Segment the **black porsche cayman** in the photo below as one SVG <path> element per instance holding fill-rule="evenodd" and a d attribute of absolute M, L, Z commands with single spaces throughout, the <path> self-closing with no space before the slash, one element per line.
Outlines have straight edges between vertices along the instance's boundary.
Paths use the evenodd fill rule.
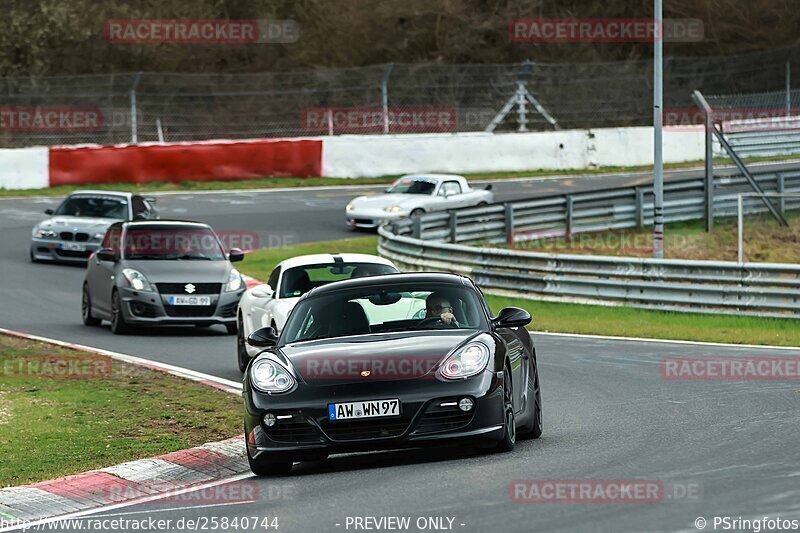
<path fill-rule="evenodd" d="M 538 438 L 542 432 L 542 409 L 535 349 L 525 326 L 532 319 L 526 310 L 505 307 L 494 318 L 480 291 L 469 278 L 448 274 L 395 274 L 335 282 L 308 292 L 292 311 L 279 338 L 270 327 L 255 331 L 247 341 L 264 349 L 248 366 L 244 382 L 246 445 L 251 468 L 257 476 L 288 473 L 294 461 L 323 459 L 332 453 L 419 446 L 443 441 L 464 440 L 500 451 L 512 451 L 517 435 Z"/>

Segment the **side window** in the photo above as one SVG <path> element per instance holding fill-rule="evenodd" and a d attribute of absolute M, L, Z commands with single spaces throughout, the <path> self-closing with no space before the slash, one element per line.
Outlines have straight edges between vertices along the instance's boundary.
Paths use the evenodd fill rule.
<path fill-rule="evenodd" d="M 106 233 L 101 244 L 101 248 L 114 250 L 113 251 L 118 254 L 120 251 L 121 227 L 119 226 L 112 226 Z"/>
<path fill-rule="evenodd" d="M 273 270 L 268 279 L 268 283 L 274 292 L 275 291 L 277 294 L 277 286 L 280 273 L 280 267 L 278 267 Z"/>
<path fill-rule="evenodd" d="M 461 194 L 462 190 L 461 189 L 461 185 L 456 181 L 449 181 L 444 183 L 442 189 L 444 190 L 444 194 L 449 195 L 447 196 Z"/>
<path fill-rule="evenodd" d="M 133 214 L 134 218 L 141 217 L 139 216 L 145 217 L 149 214 L 149 210 L 147 205 L 141 196 L 133 196 L 132 199 Z"/>

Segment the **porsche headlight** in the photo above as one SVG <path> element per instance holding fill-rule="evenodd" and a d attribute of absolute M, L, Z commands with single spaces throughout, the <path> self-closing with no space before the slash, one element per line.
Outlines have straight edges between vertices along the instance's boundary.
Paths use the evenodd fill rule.
<path fill-rule="evenodd" d="M 57 233 L 53 230 L 44 228 L 40 229 L 37 229 L 34 234 L 38 238 L 52 239 L 57 237 Z"/>
<path fill-rule="evenodd" d="M 134 269 L 127 268 L 122 271 L 123 275 L 128 282 L 131 288 L 138 291 L 152 291 L 151 285 L 142 273 Z"/>
<path fill-rule="evenodd" d="M 230 271 L 229 277 L 226 283 L 225 290 L 227 292 L 231 292 L 239 290 L 242 287 L 243 283 L 241 275 L 235 268 Z"/>
<path fill-rule="evenodd" d="M 346 207 L 346 211 L 349 212 L 353 211 L 354 209 L 353 203 L 351 201 Z"/>
<path fill-rule="evenodd" d="M 383 208 L 384 212 L 396 213 L 402 211 L 402 207 L 398 205 L 391 205 L 393 206 L 388 206 Z"/>
<path fill-rule="evenodd" d="M 486 367 L 489 361 L 490 356 L 488 347 L 482 343 L 476 342 L 468 344 L 450 356 L 443 364 L 440 369 L 441 375 L 447 379 L 463 379 L 477 374 L 483 371 Z"/>
<path fill-rule="evenodd" d="M 265 358 L 255 360 L 250 369 L 250 377 L 253 387 L 263 392 L 276 393 L 286 392 L 294 386 L 295 381 L 291 374 L 280 364 L 272 360 Z"/>

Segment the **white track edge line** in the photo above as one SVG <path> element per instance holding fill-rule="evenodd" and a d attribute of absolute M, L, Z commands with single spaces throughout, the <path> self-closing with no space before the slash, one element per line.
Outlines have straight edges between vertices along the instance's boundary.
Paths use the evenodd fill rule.
<path fill-rule="evenodd" d="M 113 359 L 145 367 L 155 367 L 168 373 L 195 381 L 209 381 L 230 388 L 228 392 L 239 394 L 243 388 L 242 383 L 181 367 L 144 358 L 120 353 L 107 350 L 59 340 L 0 327 L 0 333 L 12 335 L 48 343 L 60 346 L 104 355 Z"/>

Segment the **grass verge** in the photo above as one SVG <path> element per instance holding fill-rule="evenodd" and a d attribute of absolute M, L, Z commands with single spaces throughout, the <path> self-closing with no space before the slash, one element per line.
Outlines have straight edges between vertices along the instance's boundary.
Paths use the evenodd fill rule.
<path fill-rule="evenodd" d="M 670 224 L 665 232 L 664 257 L 672 259 L 707 260 L 738 261 L 737 222 L 735 218 L 716 219 L 713 233 L 706 233 L 704 221 L 700 220 Z M 576 234 L 570 239 L 563 237 L 525 241 L 515 244 L 516 249 L 538 252 L 646 257 L 652 257 L 653 243 L 652 227 L 641 230 L 618 230 Z M 775 219 L 768 215 L 748 216 L 744 218 L 743 230 L 744 261 L 779 263 L 800 263 L 800 215 L 787 216 L 789 227 L 781 227 Z"/>
<path fill-rule="evenodd" d="M 800 346 L 800 328 L 795 320 L 729 316 L 708 314 L 665 312 L 624 307 L 548 302 L 537 300 L 493 295 L 489 294 L 486 299 L 494 312 L 509 305 L 528 309 L 534 318 L 531 328 L 540 331 L 665 339 L 747 344 L 764 344 L 786 346 Z M 262 280 L 267 278 L 274 266 L 284 259 L 303 254 L 337 252 L 376 253 L 377 237 L 364 237 L 343 240 L 295 245 L 279 248 L 259 250 L 248 255 L 241 267 L 242 272 Z"/>
<path fill-rule="evenodd" d="M 157 455 L 235 436 L 241 432 L 241 400 L 238 396 L 213 389 L 175 376 L 112 360 L 98 355 L 0 334 L 0 483 L 0 487 L 31 483 Z M 69 367 L 68 374 L 59 373 Z"/>

